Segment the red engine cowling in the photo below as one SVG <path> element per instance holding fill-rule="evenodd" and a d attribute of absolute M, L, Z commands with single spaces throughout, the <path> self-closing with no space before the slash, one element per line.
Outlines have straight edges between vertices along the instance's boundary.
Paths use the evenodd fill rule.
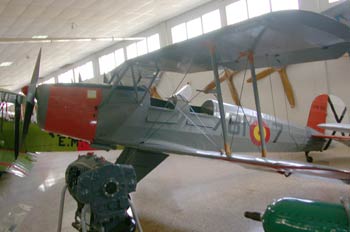
<path fill-rule="evenodd" d="M 92 142 L 95 136 L 97 121 L 98 107 L 102 99 L 102 89 L 95 85 L 91 87 L 84 85 L 71 85 L 58 84 L 54 85 L 45 85 L 39 86 L 37 90 L 38 108 L 38 123 L 41 128 L 47 131 L 64 135 L 78 139 Z"/>

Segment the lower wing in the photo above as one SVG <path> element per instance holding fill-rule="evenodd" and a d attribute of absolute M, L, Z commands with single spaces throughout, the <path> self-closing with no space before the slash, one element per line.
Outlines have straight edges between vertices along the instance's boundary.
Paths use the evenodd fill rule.
<path fill-rule="evenodd" d="M 287 177 L 293 174 L 298 174 L 322 177 L 327 178 L 340 180 L 350 185 L 350 170 L 343 170 L 321 165 L 308 164 L 300 162 L 284 161 L 275 160 L 245 155 L 233 155 L 229 157 L 219 152 L 198 150 L 192 148 L 174 144 L 156 143 L 149 143 L 140 145 L 136 148 L 129 148 L 137 150 L 140 156 L 143 156 L 143 159 L 148 159 L 152 160 L 152 153 L 158 154 L 160 153 L 164 154 L 164 152 L 182 154 L 207 158 L 223 160 L 229 162 L 230 162 L 249 168 L 279 173 Z M 143 162 L 143 171 L 140 175 L 143 177 L 146 175 L 161 162 L 166 158 L 160 160 L 156 155 L 154 158 L 160 161 L 155 164 L 151 162 L 153 164 L 148 168 L 146 173 L 144 172 L 146 163 Z M 131 159 L 127 164 L 133 165 L 133 161 Z M 137 171 L 136 169 L 136 175 L 138 175 Z"/>

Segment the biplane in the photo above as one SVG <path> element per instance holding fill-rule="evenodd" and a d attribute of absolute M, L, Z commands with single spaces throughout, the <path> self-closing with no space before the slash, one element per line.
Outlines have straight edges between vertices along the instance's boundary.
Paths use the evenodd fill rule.
<path fill-rule="evenodd" d="M 311 120 L 306 127 L 291 127 L 286 134 L 286 128 L 283 122 L 272 117 L 261 113 L 258 90 L 256 81 L 255 68 L 266 67 L 281 67 L 292 64 L 338 58 L 350 50 L 350 31 L 347 26 L 323 15 L 304 11 L 283 11 L 260 16 L 186 41 L 168 46 L 156 51 L 127 61 L 111 72 L 111 81 L 107 84 L 87 84 L 83 83 L 43 85 L 36 87 L 39 71 L 41 52 L 38 57 L 27 97 L 27 106 L 22 135 L 26 138 L 35 96 L 38 103 L 38 124 L 44 130 L 89 142 L 94 147 L 107 150 L 118 145 L 124 146 L 124 150 L 115 162 L 123 164 L 130 164 L 134 166 L 139 181 L 165 159 L 169 153 L 190 155 L 224 160 L 256 168 L 273 171 L 288 176 L 294 172 L 340 179 L 346 182 L 350 180 L 350 172 L 323 166 L 271 160 L 264 158 L 267 151 L 320 151 L 328 138 L 317 125 L 323 122 L 325 97 L 320 97 L 311 109 Z M 216 100 L 208 100 L 200 106 L 192 106 L 181 91 L 165 101 L 150 97 L 150 88 L 161 72 L 192 73 L 205 71 L 212 72 L 216 83 Z M 247 68 L 251 70 L 256 106 L 256 111 L 223 103 L 219 79 L 219 70 L 242 70 Z M 255 146 L 260 146 L 263 158 L 233 154 L 232 152 L 246 151 Z M 341 139 L 332 135 L 331 139 Z M 349 140 L 347 136 L 341 140 Z"/>

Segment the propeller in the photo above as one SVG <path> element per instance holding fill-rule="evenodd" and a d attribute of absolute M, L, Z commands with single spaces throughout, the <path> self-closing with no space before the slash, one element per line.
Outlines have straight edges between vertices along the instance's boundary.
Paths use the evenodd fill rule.
<path fill-rule="evenodd" d="M 159 94 L 157 90 L 156 86 L 152 86 L 150 89 L 150 94 L 152 98 L 162 99 L 162 98 Z"/>
<path fill-rule="evenodd" d="M 270 75 L 276 71 L 278 71 L 274 68 L 268 68 L 264 70 L 257 74 L 256 75 L 256 80 L 259 80 L 264 78 Z M 249 78 L 247 81 L 247 83 L 251 83 L 252 82 L 252 78 Z"/>
<path fill-rule="evenodd" d="M 286 72 L 286 68 L 283 68 L 278 70 L 283 87 L 289 103 L 291 107 L 292 108 L 296 107 L 295 106 L 294 92 L 293 91 L 292 86 L 288 78 L 288 76 Z"/>
<path fill-rule="evenodd" d="M 237 75 L 239 72 L 240 71 L 225 70 L 219 79 L 221 83 L 226 80 L 228 84 L 229 89 L 233 100 L 235 103 L 235 104 L 240 106 L 241 104 L 238 93 L 233 82 L 233 77 Z M 214 80 L 207 85 L 207 86 L 206 85 L 202 91 L 207 94 L 208 93 L 217 87 Z"/>
<path fill-rule="evenodd" d="M 228 77 L 226 80 L 231 94 L 231 96 L 236 105 L 241 106 L 240 97 L 235 86 L 233 81 L 233 77 L 237 75 L 239 72 L 240 71 L 234 72 L 230 70 L 226 70 L 225 73 Z"/>
<path fill-rule="evenodd" d="M 36 92 L 36 87 L 39 77 L 39 72 L 41 56 L 41 48 L 38 54 L 33 73 L 31 81 L 28 87 L 28 91 L 26 99 L 26 103 L 24 119 L 23 126 L 22 139 L 22 143 L 23 143 L 28 132 L 29 127 L 31 120 L 32 113 L 35 105 L 34 100 Z"/>
<path fill-rule="evenodd" d="M 284 90 L 286 96 L 291 107 L 292 108 L 296 107 L 295 106 L 294 92 L 291 84 L 288 78 L 287 72 L 286 71 L 286 67 L 282 67 L 284 68 L 268 68 L 262 71 L 256 75 L 257 79 L 258 80 L 262 79 L 268 76 L 277 71 L 279 74 Z M 251 83 L 253 79 L 249 78 L 246 82 Z"/>
<path fill-rule="evenodd" d="M 14 150 L 15 160 L 17 160 L 19 154 L 20 146 L 20 127 L 21 109 L 21 103 L 20 99 L 22 99 L 17 94 L 15 102 L 15 123 L 14 121 L 15 130 L 14 137 L 15 135 L 14 144 Z"/>

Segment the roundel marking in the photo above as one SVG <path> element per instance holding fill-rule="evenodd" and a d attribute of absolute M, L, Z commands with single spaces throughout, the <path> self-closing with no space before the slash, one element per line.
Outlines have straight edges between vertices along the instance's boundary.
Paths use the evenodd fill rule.
<path fill-rule="evenodd" d="M 250 125 L 250 136 L 251 140 L 256 146 L 260 146 L 261 144 L 261 138 L 260 138 L 258 122 L 256 121 Z M 265 142 L 268 143 L 270 139 L 270 129 L 264 121 L 263 123 L 264 132 Z"/>

